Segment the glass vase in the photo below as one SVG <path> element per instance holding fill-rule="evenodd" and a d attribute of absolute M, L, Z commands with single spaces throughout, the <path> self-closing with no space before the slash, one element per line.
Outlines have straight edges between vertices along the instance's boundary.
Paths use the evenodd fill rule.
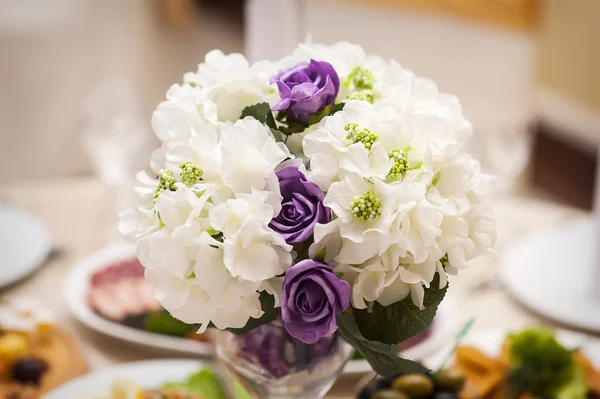
<path fill-rule="evenodd" d="M 280 320 L 272 323 L 263 325 L 245 334 L 236 335 L 225 331 L 219 332 L 217 340 L 217 354 L 230 373 L 237 378 L 253 397 L 263 399 L 313 399 L 322 398 L 331 387 L 349 360 L 353 357 L 354 349 L 341 338 L 337 333 L 323 338 L 315 344 L 306 344 L 289 335 Z"/>

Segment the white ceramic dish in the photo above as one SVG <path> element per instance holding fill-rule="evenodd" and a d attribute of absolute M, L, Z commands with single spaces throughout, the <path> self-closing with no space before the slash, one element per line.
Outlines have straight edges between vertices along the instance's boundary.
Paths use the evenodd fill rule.
<path fill-rule="evenodd" d="M 52 239 L 49 232 L 43 224 L 25 211 L 5 204 L 0 204 L 0 288 L 10 285 L 24 278 L 42 266 L 52 251 Z"/>
<path fill-rule="evenodd" d="M 427 339 L 408 349 L 402 352 L 402 357 L 416 361 L 423 361 L 429 357 L 434 355 L 441 348 L 454 338 L 460 327 L 457 323 L 458 317 L 455 304 L 450 296 L 440 303 L 431 334 Z M 343 373 L 368 373 L 373 370 L 366 360 L 353 360 L 348 363 Z"/>
<path fill-rule="evenodd" d="M 99 332 L 131 343 L 160 349 L 168 352 L 180 354 L 184 353 L 205 356 L 209 356 L 213 354 L 212 344 L 152 333 L 137 329 L 113 322 L 98 315 L 90 308 L 87 297 L 92 275 L 96 272 L 117 261 L 130 259 L 135 256 L 135 248 L 127 244 L 120 244 L 107 247 L 91 255 L 73 267 L 65 280 L 64 291 L 64 298 L 70 310 L 76 319 L 86 326 Z"/>
<path fill-rule="evenodd" d="M 460 344 L 475 346 L 486 354 L 493 357 L 499 355 L 501 350 L 502 344 L 505 338 L 511 331 L 500 329 L 495 329 L 491 330 L 484 330 L 474 331 L 468 334 Z M 556 337 L 565 346 L 571 348 L 580 348 L 596 367 L 600 367 L 600 340 L 587 335 L 565 330 L 556 330 Z M 450 344 L 436 355 L 426 359 L 425 365 L 431 369 L 437 369 L 452 350 L 452 344 Z"/>
<path fill-rule="evenodd" d="M 571 220 L 552 227 L 530 233 L 516 239 L 504 250 L 500 259 L 499 274 L 504 285 L 515 299 L 534 311 L 552 320 L 584 330 L 600 333 L 600 258 L 598 250 L 599 236 L 598 217 L 589 217 Z"/>
<path fill-rule="evenodd" d="M 113 383 L 118 380 L 128 380 L 141 387 L 148 388 L 159 387 L 167 382 L 183 380 L 200 369 L 202 365 L 202 361 L 183 359 L 165 359 L 122 364 L 88 374 L 73 380 L 46 394 L 42 399 L 82 399 L 108 393 Z"/>

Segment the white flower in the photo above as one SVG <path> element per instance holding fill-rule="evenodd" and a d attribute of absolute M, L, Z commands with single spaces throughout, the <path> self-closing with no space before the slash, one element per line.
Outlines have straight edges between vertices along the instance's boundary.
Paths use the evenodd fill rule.
<path fill-rule="evenodd" d="M 386 134 L 391 136 L 401 131 L 399 121 L 393 118 L 391 109 L 378 110 L 368 103 L 360 101 L 352 101 L 347 104 L 342 111 L 338 112 L 332 116 L 324 119 L 316 129 L 308 132 L 303 141 L 303 152 L 310 160 L 310 179 L 318 183 L 324 190 L 331 183 L 342 179 L 350 174 L 358 174 L 365 177 L 374 177 L 385 178 L 391 168 L 392 162 L 388 155 L 388 151 L 378 140 L 378 136 Z"/>
<path fill-rule="evenodd" d="M 377 258 L 371 261 L 366 263 L 360 267 L 345 265 L 340 265 L 334 269 L 336 273 L 341 273 L 343 279 L 349 282 L 352 286 L 352 291 L 351 302 L 352 306 L 358 309 L 363 309 L 367 308 L 367 303 L 377 301 L 381 296 L 385 288 L 389 286 L 398 280 L 399 269 L 392 271 L 387 270 Z M 395 296 L 399 298 L 408 294 L 409 290 L 408 284 L 400 285 L 396 284 L 394 292 Z"/>
<path fill-rule="evenodd" d="M 490 209 L 487 205 L 479 205 L 472 208 L 466 215 L 465 220 L 468 225 L 468 232 L 461 244 L 453 248 L 448 249 L 447 253 L 449 262 L 451 267 L 448 271 L 454 273 L 459 269 L 467 268 L 467 262 L 481 255 L 494 253 L 494 246 L 496 238 L 495 219 Z"/>
<path fill-rule="evenodd" d="M 467 142 L 472 133 L 473 129 L 472 125 L 464 116 L 459 100 L 454 96 L 444 93 L 440 93 L 436 85 L 432 80 L 424 78 L 415 78 L 410 80 L 410 85 L 408 86 L 403 82 L 398 85 L 385 83 L 381 86 L 381 90 L 385 92 L 381 100 L 382 104 L 395 106 L 405 112 L 411 112 L 416 114 L 434 117 L 442 121 L 448 126 L 457 142 L 462 146 Z"/>
<path fill-rule="evenodd" d="M 364 101 L 349 101 L 343 110 L 325 119 L 313 130 L 308 132 L 303 141 L 304 154 L 310 159 L 310 178 L 326 190 L 331 183 L 342 179 L 349 174 L 358 174 L 367 178 L 376 178 L 390 181 L 400 179 L 399 175 L 393 176 L 393 165 L 398 161 L 402 161 L 404 169 L 402 173 L 414 176 L 420 174 L 422 179 L 430 179 L 431 164 L 456 151 L 459 143 L 443 120 L 436 117 L 407 112 L 400 114 L 396 108 L 375 106 Z"/>
<path fill-rule="evenodd" d="M 274 174 L 275 167 L 284 160 L 293 157 L 283 143 L 277 143 L 268 128 L 253 118 L 247 117 L 223 128 L 220 147 L 221 159 L 220 171 L 224 184 L 236 193 L 249 193 L 253 187 L 260 190 L 270 184 L 276 185 L 272 189 L 279 191 L 277 179 Z"/>
<path fill-rule="evenodd" d="M 201 232 L 210 229 L 210 225 L 207 219 L 209 209 L 213 206 L 207 201 L 210 195 L 208 191 L 203 195 L 199 197 L 187 187 L 181 187 L 174 191 L 165 191 L 157 198 L 153 211 L 157 216 L 152 218 L 152 225 L 142 230 L 142 237 L 137 238 L 138 248 L 138 256 L 145 267 L 150 268 L 169 270 L 178 277 L 184 277 L 190 274 L 196 244 Z M 120 228 L 125 229 L 124 224 Z"/>
<path fill-rule="evenodd" d="M 251 282 L 233 278 L 228 272 L 223 263 L 223 244 L 217 241 L 204 232 L 199 238 L 198 253 L 194 256 L 197 260 L 193 266 L 193 274 L 186 277 L 178 277 L 163 269 L 146 269 L 146 277 L 154 286 L 156 296 L 163 306 L 175 317 L 187 323 L 201 324 L 201 333 L 211 321 L 220 329 L 232 327 L 239 328 L 246 324 L 250 317 L 257 318 L 263 314 L 257 292 L 260 283 Z"/>
<path fill-rule="evenodd" d="M 345 42 L 339 42 L 333 45 L 311 44 L 300 44 L 291 57 L 284 58 L 283 62 L 286 66 L 290 66 L 304 60 L 314 59 L 318 61 L 325 61 L 331 64 L 339 75 L 341 81 L 349 75 L 355 67 L 364 63 L 366 56 L 364 51 L 361 46 Z"/>
<path fill-rule="evenodd" d="M 376 301 L 385 306 L 404 300 L 410 293 L 413 303 L 422 310 L 425 288 L 429 287 L 437 270 L 435 262 L 430 258 L 422 263 L 415 263 L 410 259 L 400 258 L 398 249 L 393 247 L 381 256 L 374 257 L 359 265 L 351 266 L 342 264 L 335 268 L 336 273 L 340 273 L 343 279 L 349 282 L 352 286 L 352 305 L 356 308 L 362 309 L 367 307 L 369 303 Z M 444 275 L 444 284 L 438 288 L 443 288 L 446 284 Z"/>
<path fill-rule="evenodd" d="M 245 107 L 259 103 L 266 102 L 274 105 L 277 101 L 277 93 L 270 85 L 269 78 L 277 72 L 277 68 L 275 64 L 265 61 L 250 65 L 243 55 L 237 53 L 226 55 L 219 50 L 213 50 L 206 55 L 204 63 L 198 65 L 198 71 L 194 74 L 190 73 L 185 76 L 186 82 L 195 84 L 201 91 L 200 99 L 202 103 L 213 103 L 216 107 L 218 121 L 235 121 L 239 119 L 242 111 Z"/>
<path fill-rule="evenodd" d="M 439 211 L 425 199 L 425 187 L 405 178 L 401 183 L 396 183 L 396 206 L 393 220 L 390 227 L 394 242 L 401 250 L 400 256 L 405 257 L 410 256 L 417 263 L 424 262 L 430 255 L 439 258 L 444 255 L 435 250 L 436 239 L 441 233 L 440 227 L 443 218 Z"/>
<path fill-rule="evenodd" d="M 358 175 L 350 175 L 342 181 L 332 184 L 324 200 L 324 204 L 332 209 L 338 219 L 340 235 L 343 239 L 341 249 L 337 259 L 341 263 L 353 264 L 361 263 L 375 255 L 383 253 L 389 246 L 393 239 L 390 233 L 390 227 L 393 221 L 396 203 L 394 197 L 397 194 L 392 187 L 376 179 L 373 185 Z"/>
<path fill-rule="evenodd" d="M 139 204 L 122 213 L 120 228 L 137 247 L 138 255 L 146 270 L 147 277 L 156 289 L 157 297 L 164 307 L 176 317 L 188 323 L 200 323 L 204 329 L 212 321 L 218 328 L 243 327 L 250 318 L 257 318 L 263 314 L 259 298 L 259 292 L 265 290 L 278 298 L 282 285 L 277 276 L 283 274 L 291 264 L 291 248 L 283 238 L 267 226 L 281 207 L 281 197 L 275 171 L 285 159 L 292 158 L 283 144 L 276 143 L 269 129 L 254 119 L 248 118 L 234 123 L 205 124 L 191 131 L 188 139 L 167 140 L 153 158 L 159 177 L 154 179 L 142 174 L 138 175 L 143 184 L 138 190 L 140 197 Z M 201 306 L 202 310 L 195 310 L 193 306 Z"/>
<path fill-rule="evenodd" d="M 186 93 L 186 97 L 181 97 L 170 95 L 174 92 L 178 92 L 176 84 L 167 93 L 167 100 L 160 103 L 152 116 L 152 127 L 157 137 L 162 141 L 185 141 L 195 132 L 203 131 L 205 125 L 215 124 L 217 121 L 217 110 L 215 105 L 210 102 L 199 102 L 196 94 Z"/>
<path fill-rule="evenodd" d="M 269 228 L 268 224 L 274 216 L 273 208 L 267 203 L 268 193 L 254 190 L 251 194 L 238 194 L 237 199 L 231 199 L 217 206 L 211 211 L 210 216 L 212 226 L 223 233 L 224 241 L 224 263 L 233 277 L 240 277 L 246 280 L 258 282 L 272 278 L 285 272 L 291 264 L 291 246 L 286 243 L 282 236 Z"/>

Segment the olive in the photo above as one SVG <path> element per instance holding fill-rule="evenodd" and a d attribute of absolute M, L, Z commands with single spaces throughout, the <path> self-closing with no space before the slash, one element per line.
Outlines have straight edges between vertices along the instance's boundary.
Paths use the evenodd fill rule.
<path fill-rule="evenodd" d="M 39 386 L 42 377 L 48 369 L 48 365 L 46 361 L 42 359 L 34 357 L 25 357 L 15 361 L 15 362 L 12 366 L 11 374 L 14 381 L 19 382 L 26 385 L 30 384 L 35 386 Z"/>
<path fill-rule="evenodd" d="M 396 378 L 393 382 L 393 389 L 406 393 L 411 398 L 425 398 L 431 395 L 434 390 L 434 385 L 431 379 L 427 376 L 423 374 L 406 374 Z"/>
<path fill-rule="evenodd" d="M 378 381 L 372 381 L 363 387 L 360 392 L 358 396 L 358 399 L 370 399 L 380 388 L 378 384 Z"/>
<path fill-rule="evenodd" d="M 391 388 L 392 382 L 392 378 L 379 378 L 372 381 L 363 387 L 358 396 L 358 399 L 369 399 L 378 391 L 387 389 Z"/>
<path fill-rule="evenodd" d="M 388 389 L 392 387 L 393 378 L 380 378 L 375 381 L 375 382 L 377 385 L 379 390 Z"/>
<path fill-rule="evenodd" d="M 437 392 L 433 394 L 432 399 L 459 399 L 457 394 L 456 393 L 446 392 Z"/>
<path fill-rule="evenodd" d="M 441 371 L 434 376 L 436 384 L 439 389 L 456 393 L 460 391 L 463 387 L 465 383 L 466 378 L 463 372 L 456 368 L 448 368 Z"/>
<path fill-rule="evenodd" d="M 386 390 L 381 390 L 376 392 L 370 399 L 409 399 L 408 397 L 405 393 L 397 391 L 390 389 L 384 389 Z"/>

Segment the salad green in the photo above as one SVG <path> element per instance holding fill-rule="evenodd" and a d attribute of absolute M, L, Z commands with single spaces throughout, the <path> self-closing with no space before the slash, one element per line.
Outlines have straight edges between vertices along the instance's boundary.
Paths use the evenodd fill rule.
<path fill-rule="evenodd" d="M 169 383 L 165 384 L 163 388 L 170 389 L 181 389 L 190 394 L 199 394 L 207 398 L 214 399 L 227 399 L 225 392 L 222 387 L 221 382 L 211 367 L 205 367 L 196 373 L 191 375 L 186 379 L 182 381 Z M 235 399 L 251 399 L 250 395 L 249 395 L 239 382 L 232 380 L 235 395 Z"/>
<path fill-rule="evenodd" d="M 507 379 L 509 387 L 514 394 L 520 394 L 527 393 L 537 397 L 550 397 L 560 399 L 586 399 L 587 388 L 584 374 L 573 358 L 573 351 L 562 346 L 556 339 L 552 331 L 541 328 L 533 328 L 509 336 L 511 346 L 510 353 L 511 369 L 508 374 Z"/>

